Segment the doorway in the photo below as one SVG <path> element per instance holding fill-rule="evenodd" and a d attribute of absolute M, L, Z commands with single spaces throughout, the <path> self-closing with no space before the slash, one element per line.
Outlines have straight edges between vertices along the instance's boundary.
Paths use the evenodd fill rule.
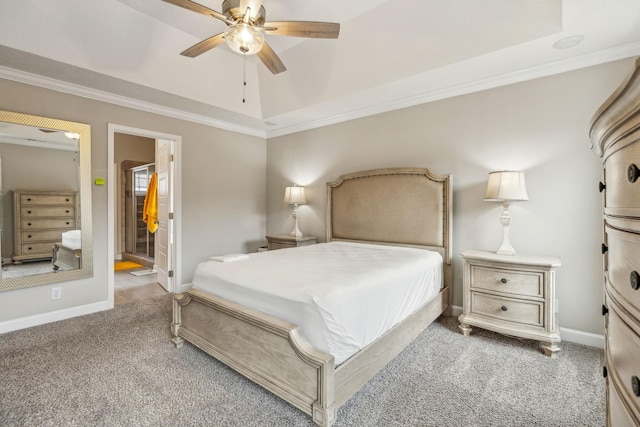
<path fill-rule="evenodd" d="M 179 166 L 181 137 L 153 131 L 109 124 L 108 160 L 111 167 L 108 171 L 108 189 L 109 211 L 108 216 L 109 266 L 108 295 L 110 307 L 129 300 L 145 298 L 176 291 L 174 281 L 179 268 L 176 252 L 180 242 L 180 227 L 176 217 L 180 207 L 180 197 L 176 195 L 180 177 Z M 142 219 L 141 209 L 153 174 L 158 177 L 162 176 L 162 185 L 158 186 L 158 229 L 152 233 Z M 130 265 L 124 265 L 125 271 L 114 271 L 123 265 L 117 261 L 139 264 L 127 271 Z M 132 289 L 122 293 L 123 287 Z"/>

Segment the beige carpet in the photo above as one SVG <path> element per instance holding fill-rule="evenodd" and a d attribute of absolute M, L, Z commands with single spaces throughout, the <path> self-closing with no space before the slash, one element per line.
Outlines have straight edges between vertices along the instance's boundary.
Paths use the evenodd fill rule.
<path fill-rule="evenodd" d="M 170 296 L 123 304 L 108 311 L 0 335 L 0 426 L 312 426 L 308 416 L 230 370 L 190 344 L 176 350 L 170 341 Z M 456 318 L 445 318 L 431 326 L 339 410 L 335 426 L 604 426 L 604 383 L 601 373 L 603 355 L 601 350 L 564 343 L 558 359 L 553 360 L 536 351 L 536 343 L 505 337 L 478 329 L 468 338 L 458 332 Z"/>

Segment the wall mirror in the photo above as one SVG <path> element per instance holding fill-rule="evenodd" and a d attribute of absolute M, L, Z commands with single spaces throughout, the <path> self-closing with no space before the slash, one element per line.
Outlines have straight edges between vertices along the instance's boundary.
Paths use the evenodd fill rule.
<path fill-rule="evenodd" d="M 2 264 L 0 275 L 0 291 L 7 291 L 90 277 L 93 275 L 93 253 L 91 216 L 91 125 L 19 113 L 0 110 L 0 257 Z"/>

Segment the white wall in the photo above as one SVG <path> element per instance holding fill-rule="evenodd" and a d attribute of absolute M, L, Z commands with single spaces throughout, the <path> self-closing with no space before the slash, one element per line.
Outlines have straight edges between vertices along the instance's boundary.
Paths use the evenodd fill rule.
<path fill-rule="evenodd" d="M 263 243 L 265 232 L 265 205 L 266 145 L 264 139 L 238 134 L 188 122 L 0 79 L 0 109 L 91 124 L 92 148 L 92 183 L 96 177 L 106 178 L 108 169 L 113 167 L 107 164 L 108 123 L 182 136 L 182 188 L 178 188 L 182 197 L 182 250 L 178 255 L 181 259 L 182 271 L 178 272 L 178 284 L 189 283 L 196 264 L 211 255 L 254 250 Z M 0 330 L 10 330 L 15 324 L 28 322 L 35 317 L 46 319 L 56 318 L 56 313 L 81 312 L 77 307 L 86 307 L 85 311 L 95 308 L 107 300 L 107 273 L 114 267 L 107 264 L 107 186 L 92 187 L 92 211 L 94 258 L 93 278 L 55 284 L 62 287 L 62 300 L 51 301 L 51 285 L 0 293 Z"/>
<path fill-rule="evenodd" d="M 288 232 L 292 225 L 291 208 L 282 203 L 284 187 L 295 183 L 308 187 L 308 203 L 299 209 L 299 224 L 303 233 L 325 237 L 326 182 L 334 180 L 341 174 L 374 168 L 408 166 L 429 167 L 439 173 L 452 173 L 454 186 L 453 246 L 455 255 L 469 248 L 496 250 L 501 243 L 502 229 L 499 220 L 502 205 L 483 201 L 488 171 L 507 169 L 525 171 L 530 202 L 512 203 L 511 242 L 519 253 L 560 256 L 563 266 L 557 271 L 557 295 L 560 327 L 596 334 L 603 334 L 603 323 L 599 313 L 602 302 L 603 273 L 600 246 L 602 241 L 601 198 L 596 187 L 601 175 L 601 160 L 591 151 L 588 136 L 590 119 L 595 111 L 622 81 L 632 66 L 632 60 L 625 60 L 458 97 L 268 140 L 267 211 L 267 233 Z M 454 305 L 462 306 L 462 263 L 457 255 L 454 260 Z"/>

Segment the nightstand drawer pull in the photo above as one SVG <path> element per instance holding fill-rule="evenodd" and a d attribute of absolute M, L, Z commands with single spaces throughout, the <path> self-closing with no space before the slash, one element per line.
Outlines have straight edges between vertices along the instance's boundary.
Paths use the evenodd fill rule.
<path fill-rule="evenodd" d="M 599 192 L 602 193 L 602 192 L 606 187 L 605 183 L 599 182 Z"/>
<path fill-rule="evenodd" d="M 609 311 L 607 307 L 603 304 L 602 307 L 602 316 L 605 316 Z"/>
<path fill-rule="evenodd" d="M 608 246 L 603 243 L 601 247 L 602 254 L 604 255 L 608 250 Z"/>
<path fill-rule="evenodd" d="M 628 166 L 627 173 L 627 178 L 630 183 L 635 183 L 640 176 L 640 169 L 633 163 Z"/>
<path fill-rule="evenodd" d="M 604 378 L 607 378 L 608 374 L 608 371 L 606 366 L 603 366 L 602 373 Z"/>
<path fill-rule="evenodd" d="M 505 278 L 501 278 L 500 282 L 504 284 L 506 284 L 508 281 L 509 280 Z"/>
<path fill-rule="evenodd" d="M 630 274 L 630 285 L 633 290 L 638 290 L 640 287 L 640 274 L 638 274 L 638 272 L 634 270 Z"/>
<path fill-rule="evenodd" d="M 508 309 L 507 307 L 503 305 L 501 308 L 501 310 L 506 312 Z"/>
<path fill-rule="evenodd" d="M 640 397 L 640 379 L 636 376 L 632 376 L 631 380 L 632 388 L 633 392 L 636 397 Z"/>

